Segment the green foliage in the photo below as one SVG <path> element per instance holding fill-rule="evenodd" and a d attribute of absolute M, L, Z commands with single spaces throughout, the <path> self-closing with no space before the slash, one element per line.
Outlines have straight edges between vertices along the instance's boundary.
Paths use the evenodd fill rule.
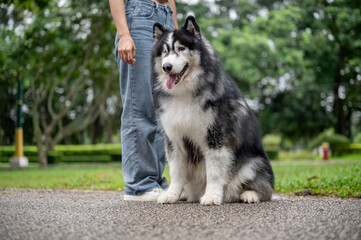
<path fill-rule="evenodd" d="M 355 143 L 353 144 L 351 144 L 349 145 L 350 149 L 357 150 L 361 150 L 361 144 Z"/>
<path fill-rule="evenodd" d="M 120 101 L 116 64 L 114 53 L 114 46 L 115 28 L 113 24 L 108 2 L 91 0 L 69 1 L 46 1 L 29 0 L 20 2 L 9 2 L 0 5 L 0 13 L 4 15 L 0 31 L 0 70 L 1 102 L 9 102 L 9 106 L 1 104 L 0 113 L 13 119 L 0 119 L 0 144 L 12 144 L 14 139 L 7 137 L 13 135 L 13 120 L 15 116 L 11 116 L 11 105 L 15 106 L 14 92 L 14 83 L 20 80 L 24 82 L 24 102 L 30 111 L 25 116 L 24 132 L 25 143 L 39 145 L 39 151 L 44 151 L 46 156 L 55 144 L 74 142 L 75 143 L 84 142 L 82 137 L 92 135 L 92 143 L 99 139 L 97 129 L 105 129 L 110 140 L 113 128 L 112 123 L 120 109 L 121 104 L 114 103 Z M 95 121 L 94 128 L 86 128 Z M 83 134 L 73 135 L 83 131 Z"/>
<path fill-rule="evenodd" d="M 315 139 L 311 142 L 309 147 L 312 149 L 321 146 L 323 142 L 327 142 L 330 144 L 330 148 L 333 154 L 337 156 L 337 155 L 341 155 L 347 152 L 349 146 L 350 140 L 346 137 L 340 134 L 336 134 L 333 129 L 328 129 L 330 130 L 325 131 L 322 133 Z"/>
<path fill-rule="evenodd" d="M 278 159 L 279 149 L 277 148 L 270 148 L 266 147 L 265 149 L 266 153 L 268 156 L 270 160 L 276 160 Z"/>
<path fill-rule="evenodd" d="M 356 154 L 358 154 L 358 159 L 361 159 L 361 144 L 359 143 L 353 143 L 355 144 L 350 144 L 349 147 L 349 152 Z"/>
<path fill-rule="evenodd" d="M 260 120 L 263 127 L 263 132 L 267 133 L 271 131 L 276 132 L 281 132 L 284 136 L 293 140 L 302 139 L 310 139 L 331 125 L 335 123 L 335 119 L 333 115 L 327 112 L 326 108 L 319 104 L 322 100 L 319 90 L 315 89 L 303 88 L 305 89 L 296 89 L 285 91 L 276 95 L 260 114 Z"/>
<path fill-rule="evenodd" d="M 63 163 L 83 163 L 81 162 L 88 163 L 95 162 L 99 163 L 104 162 L 110 162 L 112 159 L 110 155 L 72 155 L 74 156 L 71 155 L 67 156 L 63 156 L 57 161 L 61 161 Z"/>
<path fill-rule="evenodd" d="M 116 153 L 121 154 L 121 145 L 119 144 L 99 144 L 95 145 L 59 145 L 55 146 L 54 151 L 59 152 L 61 152 L 64 156 L 85 155 L 98 155 L 107 154 L 105 153 L 111 154 Z"/>
<path fill-rule="evenodd" d="M 263 138 L 263 142 L 264 146 L 268 147 L 272 147 L 279 148 L 281 143 L 281 137 L 278 135 L 274 135 L 268 134 L 270 135 L 265 135 Z"/>
<path fill-rule="evenodd" d="M 317 155 L 316 155 L 309 151 L 280 151 L 278 158 L 278 160 L 283 161 L 305 161 L 314 160 L 318 160 L 321 158 Z"/>
<path fill-rule="evenodd" d="M 56 145 L 54 149 L 49 152 L 49 163 L 72 162 L 102 162 L 117 161 L 121 161 L 122 149 L 120 144 L 98 144 L 96 145 Z M 0 161 L 4 162 L 8 162 L 10 157 L 14 154 L 15 150 L 15 146 L 0 146 Z M 38 161 L 38 152 L 36 146 L 24 146 L 24 155 L 28 157 L 30 162 L 34 162 Z"/>
<path fill-rule="evenodd" d="M 281 137 L 282 136 L 269 134 L 269 135 L 264 136 L 262 140 L 264 146 L 267 154 L 270 159 L 270 160 L 274 160 L 278 159 L 278 152 L 280 151 L 281 141 Z"/>
<path fill-rule="evenodd" d="M 281 137 L 277 135 L 267 135 L 263 137 L 263 144 L 265 148 L 266 152 L 268 156 L 271 160 L 275 160 L 278 159 L 278 156 L 280 148 L 281 141 Z"/>
<path fill-rule="evenodd" d="M 349 127 L 352 124 L 347 116 L 351 116 L 353 111 L 360 111 L 360 104 L 361 82 L 354 80 L 361 77 L 359 72 L 361 48 L 361 10 L 357 1 L 349 0 L 343 0 L 330 2 L 324 1 L 307 0 L 305 1 L 293 1 L 302 8 L 303 21 L 299 24 L 300 30 L 306 30 L 305 36 L 308 41 L 306 42 L 305 55 L 308 69 L 315 69 L 312 73 L 312 84 L 325 87 L 323 94 L 334 96 L 333 105 L 333 114 L 338 117 L 335 126 L 336 132 L 349 136 L 351 135 Z M 358 61 L 358 66 L 354 64 Z"/>
<path fill-rule="evenodd" d="M 0 156 L 10 157 L 14 155 L 15 150 L 15 146 L 0 146 Z M 37 150 L 38 149 L 34 146 L 24 146 L 23 148 L 25 157 L 26 156 L 36 156 L 38 155 Z"/>
<path fill-rule="evenodd" d="M 284 150 L 291 150 L 294 145 L 294 144 L 291 140 L 286 138 L 282 138 L 281 144 L 281 148 Z"/>
<path fill-rule="evenodd" d="M 361 143 L 361 133 L 358 133 L 354 138 L 353 143 Z"/>

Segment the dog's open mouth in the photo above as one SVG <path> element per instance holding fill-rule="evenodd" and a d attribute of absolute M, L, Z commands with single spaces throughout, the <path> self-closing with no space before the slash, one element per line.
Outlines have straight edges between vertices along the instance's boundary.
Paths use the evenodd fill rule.
<path fill-rule="evenodd" d="M 168 89 L 172 89 L 176 84 L 180 82 L 181 78 L 184 74 L 186 71 L 188 67 L 188 64 L 186 64 L 180 73 L 176 74 L 168 74 L 167 78 L 166 85 Z"/>

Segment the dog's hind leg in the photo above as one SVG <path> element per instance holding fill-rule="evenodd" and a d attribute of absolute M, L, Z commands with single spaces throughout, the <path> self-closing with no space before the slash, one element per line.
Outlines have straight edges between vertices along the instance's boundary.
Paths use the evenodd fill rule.
<path fill-rule="evenodd" d="M 271 200 L 273 191 L 272 185 L 271 183 L 266 177 L 262 176 L 256 176 L 256 178 L 251 182 L 246 185 L 245 190 L 245 191 L 240 194 L 240 199 L 242 202 L 251 203 L 257 203 L 261 201 L 266 201 Z"/>
<path fill-rule="evenodd" d="M 271 199 L 273 191 L 273 174 L 265 159 L 259 157 L 257 158 L 249 159 L 248 163 L 244 164 L 238 173 L 234 181 L 230 186 L 238 185 L 238 186 L 241 191 L 239 194 L 239 198 L 242 202 L 251 203 L 256 203 L 262 201 L 266 201 Z"/>
<path fill-rule="evenodd" d="M 246 203 L 256 203 L 260 202 L 259 194 L 255 191 L 251 190 L 249 190 L 242 192 L 240 195 L 240 200 Z"/>

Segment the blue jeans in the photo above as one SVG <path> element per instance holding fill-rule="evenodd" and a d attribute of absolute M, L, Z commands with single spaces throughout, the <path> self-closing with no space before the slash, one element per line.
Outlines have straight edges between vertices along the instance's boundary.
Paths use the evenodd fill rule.
<path fill-rule="evenodd" d="M 169 29 L 174 29 L 171 7 L 148 0 L 127 0 L 125 5 L 126 15 L 129 30 L 136 47 L 136 58 L 135 67 L 124 62 L 119 58 L 117 50 L 119 42 L 118 34 L 116 34 L 115 43 L 115 50 L 118 67 L 120 74 L 120 84 L 122 101 L 123 107 L 121 131 L 122 155 L 122 166 L 123 176 L 125 183 L 125 194 L 134 195 L 140 194 L 158 187 L 167 188 L 168 184 L 166 178 L 162 177 L 165 166 L 165 161 L 164 140 L 157 125 L 152 95 L 150 53 L 153 46 L 153 26 L 155 22 L 159 22 L 165 27 Z"/>

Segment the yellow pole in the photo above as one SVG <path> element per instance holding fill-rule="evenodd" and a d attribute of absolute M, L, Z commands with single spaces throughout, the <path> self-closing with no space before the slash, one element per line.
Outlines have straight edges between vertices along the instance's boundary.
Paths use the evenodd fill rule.
<path fill-rule="evenodd" d="M 17 126 L 15 136 L 15 151 L 14 155 L 15 156 L 10 159 L 10 164 L 11 168 L 24 168 L 28 167 L 28 159 L 24 156 L 23 151 L 23 138 L 22 117 L 22 81 L 18 81 L 18 89 L 17 110 Z"/>
<path fill-rule="evenodd" d="M 23 129 L 21 128 L 17 128 L 16 130 L 16 134 L 15 138 L 16 148 L 15 152 L 14 157 L 24 157 L 23 150 Z"/>

